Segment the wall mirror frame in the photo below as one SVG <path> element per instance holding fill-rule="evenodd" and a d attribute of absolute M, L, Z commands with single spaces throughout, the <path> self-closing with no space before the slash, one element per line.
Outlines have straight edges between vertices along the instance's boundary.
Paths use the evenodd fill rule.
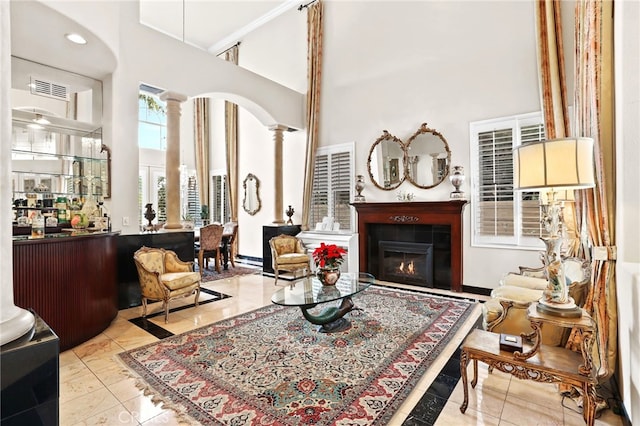
<path fill-rule="evenodd" d="M 405 147 L 402 141 L 396 137 L 390 134 L 387 130 L 383 130 L 382 134 L 373 144 L 370 149 L 367 163 L 367 167 L 370 179 L 377 188 L 384 190 L 392 190 L 397 188 L 405 181 Z"/>
<path fill-rule="evenodd" d="M 261 207 L 261 201 L 259 195 L 259 188 L 260 184 L 259 180 L 256 176 L 251 173 L 249 173 L 243 182 L 244 194 L 243 204 L 243 208 L 247 214 L 254 216 L 260 209 Z"/>
<path fill-rule="evenodd" d="M 451 154 L 448 143 L 441 133 L 429 127 L 424 122 L 417 131 L 411 136 L 406 144 L 386 130 L 371 146 L 367 162 L 367 167 L 370 179 L 377 188 L 384 190 L 393 190 L 397 188 L 406 180 L 418 188 L 427 189 L 433 188 L 443 182 L 449 174 L 451 161 Z"/>
<path fill-rule="evenodd" d="M 451 155 L 448 143 L 441 133 L 427 126 L 424 122 L 419 129 L 410 137 L 406 144 L 405 149 L 406 154 L 405 173 L 406 179 L 418 188 L 429 189 L 438 185 L 448 177 L 450 171 Z"/>

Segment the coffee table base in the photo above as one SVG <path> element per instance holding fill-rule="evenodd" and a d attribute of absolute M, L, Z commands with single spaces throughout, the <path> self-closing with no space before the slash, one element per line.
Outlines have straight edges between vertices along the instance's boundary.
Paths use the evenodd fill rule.
<path fill-rule="evenodd" d="M 335 321 L 327 324 L 322 325 L 318 327 L 317 331 L 321 333 L 332 333 L 346 331 L 352 327 L 351 321 L 345 318 L 340 318 Z"/>
<path fill-rule="evenodd" d="M 342 301 L 339 307 L 330 307 L 325 309 L 317 315 L 312 314 L 308 310 L 318 305 L 314 304 L 300 306 L 303 315 L 310 323 L 321 326 L 318 330 L 319 332 L 328 333 L 343 331 L 351 327 L 351 323 L 343 317 L 354 308 L 354 303 L 350 297 L 346 297 Z"/>

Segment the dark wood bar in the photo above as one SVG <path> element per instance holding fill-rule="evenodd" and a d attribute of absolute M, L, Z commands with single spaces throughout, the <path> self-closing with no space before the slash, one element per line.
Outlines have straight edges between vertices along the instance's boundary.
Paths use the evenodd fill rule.
<path fill-rule="evenodd" d="M 106 329 L 117 314 L 117 284 L 116 241 L 117 233 L 95 233 L 75 236 L 61 234 L 49 235 L 43 239 L 13 239 L 13 283 L 15 304 L 20 307 L 33 310 L 47 323 L 60 339 L 60 350 L 64 351 L 82 343 Z"/>

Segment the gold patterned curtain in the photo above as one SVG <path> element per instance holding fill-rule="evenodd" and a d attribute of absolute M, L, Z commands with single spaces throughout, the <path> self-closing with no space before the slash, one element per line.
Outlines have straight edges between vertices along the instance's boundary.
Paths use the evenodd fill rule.
<path fill-rule="evenodd" d="M 608 379 L 615 371 L 617 355 L 617 311 L 615 265 L 616 258 L 615 235 L 615 155 L 613 95 L 613 4 L 611 0 L 578 0 L 576 4 L 575 23 L 576 56 L 575 71 L 575 125 L 580 135 L 593 138 L 595 143 L 595 189 L 583 191 L 586 195 L 576 202 L 577 211 L 583 211 L 588 218 L 587 223 L 589 245 L 592 249 L 592 284 L 585 303 L 585 308 L 596 322 L 595 344 L 598 380 Z M 570 344 L 577 348 L 579 343 L 578 332 L 571 335 Z M 588 247 L 583 247 L 584 256 L 589 256 Z"/>
<path fill-rule="evenodd" d="M 305 175 L 303 199 L 302 224 L 302 230 L 309 230 L 309 225 L 314 171 L 315 159 L 318 142 L 318 133 L 319 125 L 322 64 L 323 32 L 323 4 L 321 0 L 307 8 L 307 35 L 308 43 L 307 60 L 308 84 L 306 114 L 307 137 L 305 165 Z"/>
<path fill-rule="evenodd" d="M 196 177 L 198 184 L 200 204 L 210 206 L 209 199 L 209 99 L 205 98 L 194 98 L 194 135 L 196 166 Z"/>
<path fill-rule="evenodd" d="M 555 0 L 539 0 L 536 5 L 536 15 L 538 34 L 538 52 L 540 87 L 542 95 L 542 102 L 547 138 L 551 139 L 567 137 L 570 133 L 567 103 L 567 95 L 560 12 L 560 2 Z"/>
<path fill-rule="evenodd" d="M 237 222 L 238 212 L 238 140 L 237 135 L 238 119 L 237 104 L 225 101 L 225 135 L 226 153 L 227 159 L 226 163 L 227 169 L 227 183 L 231 221 Z M 238 65 L 239 47 L 237 44 L 225 52 L 225 60 Z"/>
<path fill-rule="evenodd" d="M 536 5 L 536 18 L 538 37 L 538 60 L 541 97 L 546 135 L 548 139 L 562 138 L 571 136 L 570 123 L 568 111 L 568 97 L 567 93 L 565 63 L 563 51 L 562 24 L 560 9 L 560 0 L 537 0 Z M 567 201 L 563 211 L 566 236 L 566 256 L 575 256 L 579 251 L 580 239 L 576 229 L 577 220 L 573 201 Z"/>
<path fill-rule="evenodd" d="M 571 215 L 576 229 L 584 230 L 588 237 L 583 244 L 579 238 L 574 239 L 568 250 L 569 254 L 592 260 L 592 283 L 584 306 L 594 319 L 596 324 L 594 356 L 599 381 L 606 380 L 614 373 L 617 354 L 617 315 L 615 265 L 615 158 L 613 102 L 613 33 L 612 0 L 577 0 L 575 12 L 575 55 L 574 122 L 575 136 L 592 137 L 594 141 L 596 187 L 591 190 L 576 191 L 575 215 Z M 570 136 L 567 114 L 566 90 L 563 69 L 559 0 L 538 0 L 536 7 L 541 88 L 546 130 L 549 138 Z M 579 351 L 581 342 L 581 334 L 574 329 L 566 346 Z"/>

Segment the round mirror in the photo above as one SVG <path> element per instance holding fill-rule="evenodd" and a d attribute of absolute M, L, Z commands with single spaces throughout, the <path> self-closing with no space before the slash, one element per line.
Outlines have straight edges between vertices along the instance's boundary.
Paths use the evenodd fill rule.
<path fill-rule="evenodd" d="M 420 188 L 426 189 L 434 187 L 441 183 L 448 176 L 450 167 L 451 155 L 448 144 L 443 136 L 435 130 L 428 128 L 424 122 L 418 131 L 410 137 L 406 146 L 406 159 L 407 163 L 406 172 L 407 179 L 416 186 Z"/>
<path fill-rule="evenodd" d="M 400 186 L 405 178 L 405 150 L 402 141 L 384 130 L 382 136 L 375 141 L 370 150 L 367 164 L 369 176 L 376 187 L 385 190 L 392 190 Z"/>
<path fill-rule="evenodd" d="M 249 173 L 243 182 L 244 192 L 243 209 L 250 215 L 254 215 L 260 210 L 261 206 L 261 202 L 259 196 L 259 181 L 257 177 L 253 174 Z"/>

